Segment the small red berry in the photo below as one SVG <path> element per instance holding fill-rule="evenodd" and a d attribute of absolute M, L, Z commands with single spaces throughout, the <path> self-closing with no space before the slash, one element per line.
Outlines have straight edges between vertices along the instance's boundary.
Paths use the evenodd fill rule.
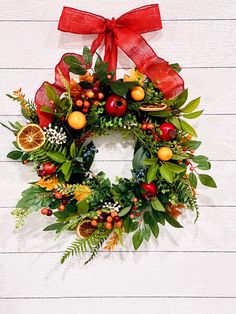
<path fill-rule="evenodd" d="M 110 74 L 109 75 L 108 73 L 107 78 L 109 81 L 112 77 L 112 75 Z"/>
<path fill-rule="evenodd" d="M 136 203 L 137 201 L 138 203 L 138 198 L 134 197 L 132 200 L 132 202 Z"/>
<path fill-rule="evenodd" d="M 47 174 L 45 170 L 39 170 L 38 173 L 39 176 L 42 177 L 47 176 Z"/>
<path fill-rule="evenodd" d="M 148 123 L 147 126 L 148 131 L 149 130 L 153 130 L 154 129 L 154 125 L 152 123 Z"/>
<path fill-rule="evenodd" d="M 58 207 L 58 210 L 62 212 L 63 211 L 65 210 L 65 206 L 62 204 L 61 203 Z"/>
<path fill-rule="evenodd" d="M 147 129 L 147 124 L 142 124 L 141 126 L 142 130 L 146 131 Z"/>
<path fill-rule="evenodd" d="M 95 227 L 99 224 L 98 223 L 94 218 L 91 222 L 91 225 Z"/>
<path fill-rule="evenodd" d="M 62 199 L 62 194 L 59 192 L 55 192 L 54 197 L 57 199 Z"/>
<path fill-rule="evenodd" d="M 188 165 L 191 163 L 189 161 L 185 161 L 185 165 L 189 166 Z"/>
<path fill-rule="evenodd" d="M 119 221 L 115 223 L 115 226 L 119 228 L 122 226 L 122 221 Z"/>
<path fill-rule="evenodd" d="M 100 92 L 97 94 L 97 99 L 100 100 L 102 100 L 104 98 L 104 94 Z"/>
<path fill-rule="evenodd" d="M 76 101 L 76 106 L 81 107 L 83 106 L 83 101 L 80 99 Z"/>
<path fill-rule="evenodd" d="M 97 92 L 95 93 L 99 92 L 99 87 L 97 86 L 93 86 L 92 90 L 94 91 L 92 92 Z"/>
<path fill-rule="evenodd" d="M 63 199 L 62 202 L 63 205 L 67 205 L 69 201 L 67 199 Z"/>
<path fill-rule="evenodd" d="M 109 229 L 113 229 L 111 228 L 113 227 L 111 223 L 107 222 L 105 224 L 105 228 L 109 230 Z"/>
<path fill-rule="evenodd" d="M 133 219 L 134 217 L 134 215 L 132 214 L 130 214 L 130 218 Z"/>
<path fill-rule="evenodd" d="M 184 146 L 183 151 L 187 151 L 188 149 L 189 148 L 185 147 Z"/>
<path fill-rule="evenodd" d="M 120 220 L 120 218 L 121 217 L 118 216 L 114 217 L 114 221 L 117 222 L 121 221 Z"/>
<path fill-rule="evenodd" d="M 195 151 L 196 150 L 191 150 L 189 151 L 193 154 Z"/>
<path fill-rule="evenodd" d="M 139 208 L 137 206 L 133 206 L 132 209 L 134 211 L 135 211 Z"/>
<path fill-rule="evenodd" d="M 85 93 L 86 97 L 90 99 L 94 98 L 95 95 L 93 91 L 89 90 L 91 91 L 88 91 Z"/>
<path fill-rule="evenodd" d="M 48 211 L 46 215 L 48 216 L 52 216 L 53 212 L 51 209 L 48 209 Z"/>
<path fill-rule="evenodd" d="M 113 218 L 110 216 L 109 215 L 106 219 L 107 222 L 112 222 L 113 220 Z M 115 220 L 116 216 L 114 219 Z"/>
<path fill-rule="evenodd" d="M 47 173 L 45 174 L 50 175 L 54 174 L 57 168 L 55 165 L 50 162 L 45 163 L 43 166 L 43 170 Z"/>
<path fill-rule="evenodd" d="M 191 166 L 190 169 L 190 171 L 193 171 L 194 169 L 195 168 Z"/>
<path fill-rule="evenodd" d="M 96 99 L 93 103 L 93 105 L 98 106 L 100 105 L 100 102 L 97 100 Z"/>
<path fill-rule="evenodd" d="M 140 213 L 136 213 L 135 216 L 138 217 L 140 216 Z"/>
<path fill-rule="evenodd" d="M 47 208 L 42 208 L 41 211 L 42 216 L 43 215 L 47 215 L 49 209 Z"/>
<path fill-rule="evenodd" d="M 88 108 L 83 108 L 82 111 L 83 113 L 87 113 L 88 112 Z"/>
<path fill-rule="evenodd" d="M 85 108 L 89 108 L 91 104 L 90 103 L 89 101 L 85 100 L 83 104 Z"/>

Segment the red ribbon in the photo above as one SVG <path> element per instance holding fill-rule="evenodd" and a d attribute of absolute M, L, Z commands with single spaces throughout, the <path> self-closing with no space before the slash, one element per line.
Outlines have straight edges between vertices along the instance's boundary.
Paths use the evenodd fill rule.
<path fill-rule="evenodd" d="M 141 34 L 147 32 L 158 30 L 162 28 L 160 13 L 158 4 L 145 6 L 129 11 L 117 19 L 113 18 L 111 20 L 95 14 L 67 7 L 64 7 L 58 25 L 58 29 L 65 32 L 80 34 L 98 34 L 98 36 L 93 42 L 91 48 L 93 54 L 104 40 L 105 44 L 105 52 L 104 61 L 109 63 L 109 69 L 115 70 L 117 65 L 117 47 L 123 50 L 128 57 L 135 63 L 138 70 L 146 75 L 153 81 L 158 83 L 155 84 L 163 93 L 166 99 L 174 97 L 184 90 L 184 80 L 172 69 L 166 61 L 158 57 L 152 48 L 148 44 Z"/>
<path fill-rule="evenodd" d="M 117 19 L 113 18 L 111 20 L 98 15 L 68 7 L 64 7 L 59 21 L 58 29 L 65 32 L 69 32 L 79 34 L 98 34 L 97 38 L 93 41 L 91 48 L 92 53 L 94 54 L 103 41 L 105 42 L 105 52 L 104 61 L 109 63 L 109 69 L 115 70 L 117 65 L 117 47 L 121 48 L 129 58 L 133 60 L 138 70 L 155 82 L 158 89 L 162 91 L 166 99 L 172 98 L 176 96 L 184 90 L 184 84 L 183 80 L 169 65 L 166 61 L 158 57 L 154 51 L 140 34 L 147 32 L 158 30 L 162 28 L 160 13 L 158 4 L 144 6 L 133 10 L 126 13 Z M 46 83 L 52 86 L 59 95 L 66 91 L 59 72 L 61 72 L 66 80 L 70 80 L 68 65 L 64 63 L 63 58 L 67 55 L 74 55 L 83 63 L 82 55 L 72 54 L 65 54 L 55 68 L 55 83 L 51 84 L 45 81 L 35 94 L 35 101 L 40 122 L 40 127 L 47 127 L 49 123 L 53 120 L 53 114 L 40 111 L 42 106 L 47 106 L 53 109 L 53 105 L 48 100 L 45 90 Z"/>

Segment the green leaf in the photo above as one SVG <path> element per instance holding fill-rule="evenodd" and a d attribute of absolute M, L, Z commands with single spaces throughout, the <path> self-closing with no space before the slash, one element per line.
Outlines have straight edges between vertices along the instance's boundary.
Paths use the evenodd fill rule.
<path fill-rule="evenodd" d="M 176 228 L 183 228 L 183 226 L 175 219 L 167 213 L 162 213 L 163 216 L 168 223 L 172 226 Z"/>
<path fill-rule="evenodd" d="M 143 224 L 143 226 L 141 230 L 141 233 L 143 237 L 146 241 L 149 241 L 151 235 L 151 231 L 149 225 L 145 224 Z"/>
<path fill-rule="evenodd" d="M 184 114 L 183 115 L 184 118 L 190 119 L 194 119 L 200 116 L 202 115 L 200 114 L 202 114 L 204 110 L 200 110 L 202 111 L 197 111 L 192 113 Z"/>
<path fill-rule="evenodd" d="M 146 224 L 150 224 L 149 223 L 151 219 L 151 216 L 149 212 L 146 211 L 144 214 L 143 219 L 144 217 L 144 221 Z"/>
<path fill-rule="evenodd" d="M 75 141 L 73 141 L 70 147 L 70 156 L 73 158 L 77 157 L 76 156 L 76 150 Z"/>
<path fill-rule="evenodd" d="M 44 229 L 42 230 L 45 231 L 52 231 L 56 230 L 64 225 L 63 223 L 56 223 L 52 224 L 48 226 Z"/>
<path fill-rule="evenodd" d="M 211 163 L 207 161 L 208 162 L 201 162 L 197 165 L 198 169 L 203 170 L 210 170 L 211 168 Z"/>
<path fill-rule="evenodd" d="M 83 50 L 83 58 L 85 62 L 87 65 L 91 65 L 92 64 L 92 60 L 93 56 L 90 50 L 86 45 Z"/>
<path fill-rule="evenodd" d="M 71 73 L 78 75 L 85 75 L 87 71 L 83 67 L 79 66 L 75 67 L 77 68 L 74 67 L 70 67 L 69 70 Z"/>
<path fill-rule="evenodd" d="M 151 215 L 151 218 L 149 222 L 149 225 L 152 232 L 155 238 L 157 238 L 159 234 L 159 228 L 157 223 L 153 217 Z"/>
<path fill-rule="evenodd" d="M 190 173 L 188 178 L 190 183 L 193 188 L 196 188 L 197 186 L 197 179 L 196 175 L 192 172 Z"/>
<path fill-rule="evenodd" d="M 148 154 L 142 145 L 135 153 L 132 161 L 133 169 L 135 172 L 141 168 L 143 168 L 144 164 L 144 160 L 148 158 Z"/>
<path fill-rule="evenodd" d="M 152 208 L 156 210 L 161 212 L 165 212 L 165 209 L 161 202 L 156 198 L 155 198 L 152 200 L 151 201 Z"/>
<path fill-rule="evenodd" d="M 110 84 L 110 86 L 113 92 L 118 95 L 121 96 L 125 96 L 127 94 L 128 90 L 128 88 L 126 84 L 122 82 L 118 81 L 111 81 Z"/>
<path fill-rule="evenodd" d="M 200 147 L 201 143 L 200 141 L 191 140 L 191 141 L 187 143 L 187 147 L 190 149 L 196 150 L 197 149 Z"/>
<path fill-rule="evenodd" d="M 152 212 L 154 213 L 152 213 L 155 220 L 164 226 L 165 226 L 165 220 L 163 216 L 162 217 L 162 212 L 154 211 Z"/>
<path fill-rule="evenodd" d="M 173 183 L 174 179 L 174 177 L 173 173 L 169 167 L 168 164 L 167 165 L 166 163 L 162 165 L 160 169 L 160 173 L 161 175 L 167 182 L 172 183 Z"/>
<path fill-rule="evenodd" d="M 180 119 L 180 121 L 181 129 L 187 133 L 195 137 L 197 137 L 197 134 L 193 127 L 189 125 L 186 121 Z"/>
<path fill-rule="evenodd" d="M 179 64 L 177 63 L 173 64 L 170 64 L 171 68 L 177 73 L 179 73 L 181 70 L 181 68 Z"/>
<path fill-rule="evenodd" d="M 64 154 L 61 153 L 56 151 L 50 151 L 46 153 L 49 158 L 54 161 L 60 163 L 64 163 L 66 160 L 66 156 L 65 158 Z"/>
<path fill-rule="evenodd" d="M 137 250 L 141 245 L 143 241 L 143 237 L 141 231 L 139 230 L 133 235 L 132 239 L 133 245 L 135 250 Z"/>
<path fill-rule="evenodd" d="M 60 211 L 56 212 L 53 213 L 55 217 L 59 218 L 57 219 L 62 219 L 63 220 L 69 217 L 69 213 L 68 213 L 64 211 L 65 212 L 58 212 Z"/>
<path fill-rule="evenodd" d="M 130 229 L 132 222 L 131 218 L 128 216 L 124 219 L 124 229 L 126 233 L 129 233 L 130 231 Z"/>
<path fill-rule="evenodd" d="M 199 174 L 198 176 L 200 180 L 201 183 L 206 186 L 214 188 L 217 188 L 217 186 L 214 180 L 211 176 L 204 174 Z"/>
<path fill-rule="evenodd" d="M 98 54 L 98 56 L 95 63 L 94 68 L 95 72 L 98 73 L 103 62 L 100 56 Z"/>
<path fill-rule="evenodd" d="M 168 121 L 174 125 L 177 129 L 181 129 L 181 127 L 180 120 L 177 118 L 173 116 L 174 117 L 168 118 Z"/>
<path fill-rule="evenodd" d="M 184 168 L 180 166 L 170 162 L 165 162 L 165 164 L 167 164 L 171 171 L 177 174 L 184 172 L 186 170 L 185 166 Z"/>
<path fill-rule="evenodd" d="M 163 117 L 168 118 L 166 117 L 171 117 L 173 116 L 171 112 L 167 110 L 162 110 L 164 111 L 149 112 L 148 115 L 156 117 Z"/>
<path fill-rule="evenodd" d="M 71 175 L 72 171 L 72 163 L 71 159 L 69 162 L 68 160 L 64 162 L 61 168 L 63 174 L 64 174 L 66 182 L 67 181 L 68 181 Z"/>
<path fill-rule="evenodd" d="M 16 141 L 13 141 L 12 144 L 19 150 L 20 149 Z"/>
<path fill-rule="evenodd" d="M 23 154 L 23 152 L 21 151 L 12 151 L 8 153 L 7 156 L 9 158 L 13 160 L 17 160 L 21 158 Z"/>
<path fill-rule="evenodd" d="M 192 101 L 188 104 L 182 109 L 180 110 L 185 113 L 190 113 L 192 112 L 199 106 L 200 102 L 200 97 Z"/>
<path fill-rule="evenodd" d="M 145 159 L 143 162 L 144 165 L 153 165 L 157 163 L 157 158 L 148 158 L 150 159 Z"/>
<path fill-rule="evenodd" d="M 207 157 L 203 155 L 199 155 L 195 156 L 192 158 L 193 162 L 198 163 L 204 162 L 208 161 L 208 157 Z"/>
<path fill-rule="evenodd" d="M 65 56 L 63 60 L 64 60 L 65 63 L 72 67 L 82 66 L 81 65 L 80 59 L 79 61 L 75 56 L 74 56 Z"/>
<path fill-rule="evenodd" d="M 130 206 L 123 208 L 119 213 L 119 217 L 123 217 L 124 216 L 130 211 L 131 207 L 132 206 Z"/>
<path fill-rule="evenodd" d="M 187 100 L 188 96 L 188 89 L 186 89 L 179 95 L 178 96 L 175 101 L 175 108 L 179 108 L 183 106 Z"/>
<path fill-rule="evenodd" d="M 158 171 L 159 165 L 157 164 L 152 164 L 154 165 L 149 166 L 147 173 L 147 183 L 151 183 L 155 178 L 156 180 L 157 169 Z"/>
<path fill-rule="evenodd" d="M 80 201 L 77 205 L 78 213 L 81 215 L 86 214 L 88 212 L 89 208 L 89 206 L 86 200 L 84 200 Z"/>
<path fill-rule="evenodd" d="M 45 88 L 46 94 L 49 100 L 54 102 L 57 105 L 61 104 L 60 103 L 60 98 L 53 87 L 47 83 L 45 83 Z M 48 106 L 43 106 L 44 109 L 48 108 L 46 107 Z M 40 110 L 43 112 L 47 112 L 48 111 L 44 111 Z"/>
<path fill-rule="evenodd" d="M 49 107 L 45 105 L 43 106 L 41 106 L 40 109 L 41 112 L 49 113 L 53 114 L 54 112 L 51 107 Z"/>

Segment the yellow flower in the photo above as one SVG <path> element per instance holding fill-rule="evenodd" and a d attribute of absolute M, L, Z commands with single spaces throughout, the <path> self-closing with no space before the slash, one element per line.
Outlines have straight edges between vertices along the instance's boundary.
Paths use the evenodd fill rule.
<path fill-rule="evenodd" d="M 38 185 L 41 187 L 46 188 L 47 191 L 51 191 L 51 190 L 55 189 L 58 184 L 58 180 L 55 176 L 54 178 L 52 178 L 46 179 L 48 178 L 43 178 L 36 183 Z"/>
<path fill-rule="evenodd" d="M 145 76 L 141 73 L 135 68 L 134 68 L 130 70 L 130 75 L 129 77 L 126 73 L 124 76 L 124 82 L 136 81 L 139 82 L 140 85 L 143 85 L 143 81 L 145 80 Z"/>
<path fill-rule="evenodd" d="M 89 196 L 91 195 L 92 191 L 89 186 L 85 185 L 78 185 L 78 186 L 75 191 L 74 194 L 75 198 L 77 201 L 81 201 L 85 199 Z"/>

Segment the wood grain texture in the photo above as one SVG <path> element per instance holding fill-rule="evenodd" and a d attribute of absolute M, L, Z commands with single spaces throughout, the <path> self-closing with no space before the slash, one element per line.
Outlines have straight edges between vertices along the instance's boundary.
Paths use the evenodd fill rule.
<path fill-rule="evenodd" d="M 144 5 L 156 3 L 159 3 L 163 19 L 175 19 L 231 19 L 236 18 L 236 3 L 231 0 L 207 0 L 209 1 L 201 0 L 184 0 L 180 2 L 176 2 L 175 0 L 161 0 L 157 1 L 153 0 L 134 0 L 130 1 L 122 0 L 117 1 L 109 0 L 105 0 L 99 1 L 99 5 L 92 0 L 83 1 L 71 0 L 53 0 L 49 1 L 45 0 L 24 0 L 24 5 L 20 2 L 16 0 L 1 0 L 0 5 L 0 20 L 57 20 L 61 12 L 62 6 L 69 6 L 88 11 L 108 17 L 118 17 L 122 14 L 134 8 Z"/>
<path fill-rule="evenodd" d="M 11 314 L 25 314 L 30 307 L 32 313 L 36 314 L 47 313 L 55 313 L 55 308 L 57 314 L 64 314 L 70 309 L 73 311 L 80 311 L 80 313 L 93 314 L 96 307 L 96 314 L 101 314 L 106 313 L 107 309 L 112 309 L 112 314 L 119 314 L 144 313 L 148 311 L 148 314 L 157 314 L 155 313 L 168 314 L 172 313 L 179 314 L 199 314 L 220 313 L 235 314 L 236 301 L 235 299 L 195 298 L 158 298 L 147 298 L 107 298 L 103 299 L 97 298 L 93 299 L 89 298 L 81 299 L 82 298 L 75 299 L 71 298 L 67 299 L 34 299 L 0 300 L 0 307 L 4 313 L 8 313 L 9 309 Z"/>
<path fill-rule="evenodd" d="M 236 282 L 232 278 L 235 273 L 235 264 L 234 253 L 219 254 L 215 253 L 208 254 L 204 253 L 175 253 L 174 257 L 171 253 L 142 252 L 136 253 L 121 252 L 117 253 L 107 252 L 109 253 L 101 253 L 93 263 L 84 267 L 82 263 L 76 258 L 70 260 L 64 265 L 60 264 L 60 254 L 11 254 L 0 255 L 1 272 L 0 277 L 2 297 L 21 297 L 25 296 L 32 297 L 43 297 L 78 296 L 83 297 L 92 296 L 180 296 L 206 296 L 210 297 L 217 296 L 225 296 L 230 297 L 235 296 Z M 18 282 L 24 284 L 16 285 L 16 277 Z M 221 271 L 223 265 L 228 265 Z M 115 276 L 114 270 L 119 277 Z"/>
<path fill-rule="evenodd" d="M 163 22 L 163 31 L 144 34 L 144 37 L 157 53 L 158 55 L 171 63 L 178 62 L 185 67 L 223 67 L 236 66 L 235 56 L 236 50 L 235 36 L 236 30 L 236 20 L 228 21 L 224 20 L 219 22 L 214 20 L 210 21 L 207 20 L 200 23 L 195 21 L 167 21 Z M 90 46 L 92 41 L 96 37 L 93 35 L 81 35 L 57 32 L 57 22 L 0 22 L 1 33 L 0 34 L 0 41 L 5 43 L 1 49 L 2 58 L 0 60 L 0 68 L 46 68 L 55 66 L 63 53 L 68 52 L 81 52 L 84 45 Z M 130 67 L 133 63 L 122 53 L 120 53 L 118 67 L 125 68 Z"/>
<path fill-rule="evenodd" d="M 160 56 L 171 62 L 179 62 L 183 68 L 182 74 L 190 91 L 190 98 L 202 97 L 202 105 L 206 114 L 194 123 L 203 142 L 199 153 L 208 154 L 213 163 L 211 172 L 218 184 L 218 190 L 199 187 L 198 194 L 201 215 L 197 224 L 193 225 L 194 213 L 184 214 L 180 221 L 186 228 L 179 230 L 169 227 L 161 228 L 160 238 L 144 244 L 140 252 L 134 252 L 129 239 L 125 241 L 125 249 L 118 247 L 114 253 L 101 252 L 95 262 L 85 267 L 74 258 L 64 265 L 59 265 L 60 254 L 74 238 L 74 234 L 69 232 L 55 242 L 51 233 L 40 232 L 51 220 L 36 213 L 31 216 L 22 230 L 14 230 L 14 219 L 10 214 L 22 190 L 27 187 L 27 183 L 38 179 L 31 167 L 7 160 L 6 155 L 11 148 L 12 135 L 4 129 L 0 128 L 0 211 L 0 313 L 13 314 L 44 313 L 58 314 L 78 312 L 82 314 L 105 313 L 144 314 L 200 314 L 234 314 L 236 303 L 236 233 L 235 229 L 236 217 L 236 151 L 235 138 L 236 108 L 235 104 L 236 94 L 236 45 L 235 41 L 236 27 L 236 2 L 232 0 L 184 0 L 180 2 L 173 0 L 159 0 L 163 21 L 163 31 L 146 34 L 145 38 Z M 18 106 L 6 98 L 5 94 L 21 86 L 28 97 L 33 98 L 35 92 L 44 80 L 53 81 L 53 68 L 65 51 L 80 52 L 85 44 L 90 46 L 92 37 L 66 34 L 56 31 L 57 21 L 63 5 L 72 6 L 109 17 L 117 17 L 135 7 L 156 2 L 149 0 L 101 0 L 97 1 L 55 0 L 48 1 L 44 0 L 0 0 L 0 122 L 20 120 Z M 133 141 L 125 145 L 117 134 L 109 137 L 95 140 L 100 150 L 93 167 L 94 171 L 105 170 L 113 180 L 116 175 L 130 176 Z M 124 55 L 120 53 L 118 76 L 122 75 L 131 64 Z"/>

